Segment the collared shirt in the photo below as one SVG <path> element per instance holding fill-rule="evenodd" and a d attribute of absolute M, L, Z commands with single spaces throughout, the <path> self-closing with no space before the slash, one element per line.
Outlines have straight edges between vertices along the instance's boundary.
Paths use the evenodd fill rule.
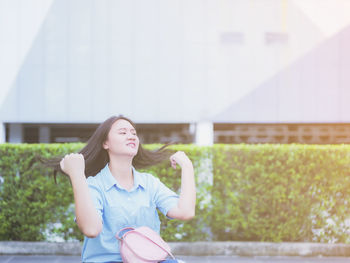
<path fill-rule="evenodd" d="M 160 230 L 160 222 L 157 211 L 157 207 L 165 216 L 170 209 L 177 205 L 179 197 L 177 194 L 165 186 L 159 179 L 148 173 L 141 173 L 137 171 L 132 167 L 134 178 L 134 187 L 129 191 L 123 188 L 112 175 L 108 164 L 95 176 L 87 177 L 87 181 L 89 188 L 91 197 L 102 220 L 103 226 L 101 233 L 95 238 L 91 238 L 85 237 L 82 252 L 82 262 L 117 262 L 122 260 L 119 250 L 119 242 L 116 235 L 120 229 L 127 227 L 131 227 L 148 226 L 158 233 Z"/>

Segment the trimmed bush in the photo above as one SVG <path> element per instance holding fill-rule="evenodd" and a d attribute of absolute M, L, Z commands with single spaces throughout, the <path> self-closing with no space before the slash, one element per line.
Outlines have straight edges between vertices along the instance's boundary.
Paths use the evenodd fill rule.
<path fill-rule="evenodd" d="M 43 144 L 22 144 L 18 145 L 4 144 L 0 146 L 0 174 L 2 181 L 0 195 L 0 240 L 7 240 L 39 241 L 46 239 L 45 230 L 54 224 L 59 223 L 58 227 L 51 229 L 52 234 L 56 233 L 66 240 L 80 238 L 80 233 L 74 221 L 74 212 L 69 209 L 73 199 L 72 190 L 69 180 L 64 176 L 58 176 L 56 185 L 50 171 L 37 162 L 35 156 L 49 157 L 63 154 L 74 151 L 81 147 L 81 144 L 53 144 L 49 145 Z"/>
<path fill-rule="evenodd" d="M 194 164 L 197 183 L 197 199 L 196 216 L 193 220 L 185 222 L 167 219 L 161 214 L 161 232 L 164 239 L 168 241 L 238 240 L 243 241 L 269 241 L 349 242 L 350 226 L 350 168 L 349 164 L 350 146 L 344 145 L 247 145 L 215 145 L 211 147 L 203 147 L 192 145 L 174 145 L 169 148 L 186 152 Z M 72 190 L 68 177 L 57 175 L 57 184 L 53 181 L 52 171 L 44 167 L 36 161 L 35 156 L 51 157 L 79 151 L 85 144 L 21 144 L 17 145 L 5 144 L 0 145 L 0 239 L 29 241 L 52 240 L 55 236 L 65 240 L 83 240 L 74 220 L 74 210 Z M 180 193 L 181 170 L 171 168 L 169 161 L 141 171 L 149 172 L 158 177 L 169 187 Z M 145 145 L 150 149 L 157 149 L 161 145 Z"/>
<path fill-rule="evenodd" d="M 211 226 L 215 240 L 276 241 L 289 241 L 348 242 L 350 230 L 349 220 L 350 216 L 350 170 L 349 161 L 350 147 L 342 145 L 326 145 L 322 146 L 314 145 L 245 145 L 215 145 L 214 150 L 214 184 L 212 193 L 213 203 Z"/>
<path fill-rule="evenodd" d="M 2 183 L 0 185 L 0 240 L 12 240 L 35 241 L 46 240 L 53 236 L 66 240 L 82 240 L 83 237 L 74 221 L 74 199 L 69 179 L 65 175 L 57 174 L 57 185 L 55 184 L 52 171 L 34 160 L 37 155 L 47 158 L 55 156 L 63 156 L 68 153 L 78 151 L 85 145 L 80 143 L 72 144 L 21 144 L 17 145 L 7 144 L 0 145 L 0 174 Z M 168 220 L 160 213 L 162 235 L 167 241 L 190 241 L 202 239 L 207 239 L 206 234 L 200 230 L 205 228 L 200 209 L 197 208 L 198 217 L 185 224 L 177 220 Z M 148 172 L 160 178 L 162 182 L 179 193 L 181 177 L 181 170 L 171 168 L 170 161 L 141 171 Z M 185 151 L 193 162 L 197 174 L 200 166 L 198 164 L 207 151 L 190 145 L 177 145 L 169 148 Z M 155 149 L 161 145 L 146 145 L 144 148 Z"/>

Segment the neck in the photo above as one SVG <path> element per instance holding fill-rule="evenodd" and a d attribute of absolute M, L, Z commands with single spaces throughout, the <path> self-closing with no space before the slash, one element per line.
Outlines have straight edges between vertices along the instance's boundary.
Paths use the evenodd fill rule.
<path fill-rule="evenodd" d="M 114 178 L 116 178 L 119 183 L 122 183 L 133 182 L 132 165 L 132 158 L 129 157 L 111 156 L 110 155 L 109 168 Z"/>

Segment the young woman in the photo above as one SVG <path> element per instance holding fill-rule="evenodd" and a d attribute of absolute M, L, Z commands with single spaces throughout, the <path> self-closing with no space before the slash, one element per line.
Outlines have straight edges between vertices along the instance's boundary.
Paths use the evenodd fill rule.
<path fill-rule="evenodd" d="M 118 241 L 115 236 L 119 230 L 125 227 L 132 227 L 147 226 L 159 233 L 160 229 L 160 223 L 156 209 L 158 209 L 169 218 L 184 220 L 188 220 L 194 217 L 195 213 L 196 194 L 193 164 L 184 152 L 179 151 L 171 155 L 165 149 L 166 145 L 154 152 L 143 149 L 141 145 L 133 122 L 127 118 L 120 116 L 113 116 L 100 125 L 80 153 L 72 153 L 65 156 L 59 163 L 61 171 L 68 175 L 71 181 L 74 195 L 76 219 L 79 228 L 85 237 L 82 252 L 82 262 L 122 262 Z M 159 163 L 165 159 L 170 159 L 171 166 L 175 169 L 177 164 L 181 167 L 181 189 L 180 196 L 168 188 L 157 178 L 147 173 L 142 173 L 135 170 Z"/>

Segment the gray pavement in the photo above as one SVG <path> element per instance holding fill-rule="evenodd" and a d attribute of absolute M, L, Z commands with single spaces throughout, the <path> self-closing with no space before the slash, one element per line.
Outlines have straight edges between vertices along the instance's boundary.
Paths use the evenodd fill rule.
<path fill-rule="evenodd" d="M 187 263 L 226 263 L 230 262 L 239 263 L 290 263 L 294 262 L 299 263 L 341 263 L 350 262 L 350 244 L 332 244 L 310 243 L 280 243 L 258 242 L 208 242 L 176 243 L 170 242 L 173 254 Z M 77 242 L 56 243 L 46 242 L 29 242 L 7 241 L 0 241 L 0 263 L 42 263 L 46 262 L 53 263 L 80 263 L 81 243 Z"/>
<path fill-rule="evenodd" d="M 178 256 L 178 258 L 183 260 L 187 263 L 227 263 L 231 262 L 236 263 L 301 263 L 349 263 L 350 261 L 350 257 L 246 257 L 224 256 L 197 256 L 199 257 L 191 256 Z M 75 256 L 33 255 L 0 255 L 0 263 L 42 263 L 46 262 L 55 263 L 80 263 L 80 256 Z"/>
<path fill-rule="evenodd" d="M 261 256 L 273 257 L 277 256 L 284 257 L 305 257 L 309 258 L 326 257 L 350 257 L 350 244 L 332 244 L 310 243 L 302 243 L 284 242 L 280 243 L 262 242 L 175 242 L 168 242 L 174 255 L 179 255 L 200 257 L 211 256 L 250 257 L 263 257 Z M 0 241 L 0 255 L 55 255 L 80 256 L 82 247 L 80 242 L 31 242 L 9 241 Z"/>

